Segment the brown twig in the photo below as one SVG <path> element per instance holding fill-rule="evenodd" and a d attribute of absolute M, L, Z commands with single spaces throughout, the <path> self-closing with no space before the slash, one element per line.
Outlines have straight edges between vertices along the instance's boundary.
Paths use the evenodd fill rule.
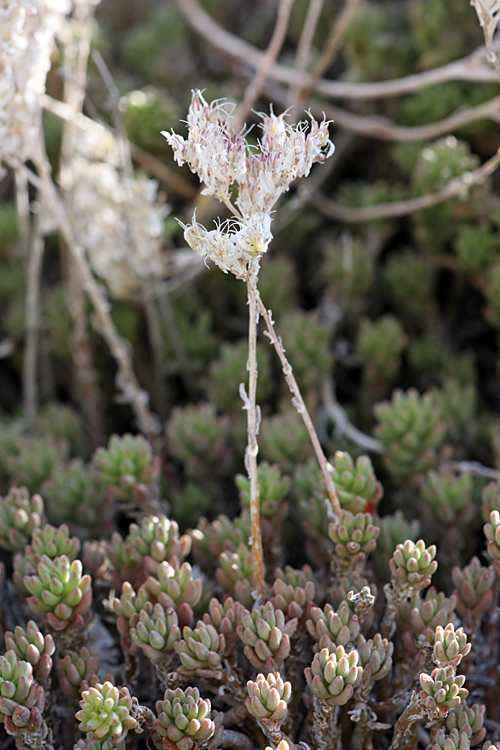
<path fill-rule="evenodd" d="M 260 411 L 256 403 L 256 392 L 258 375 L 256 350 L 258 317 L 258 301 L 257 282 L 259 266 L 257 260 L 249 270 L 247 282 L 247 288 L 249 312 L 249 350 L 247 367 L 249 375 L 248 397 L 245 392 L 244 385 L 240 384 L 240 393 L 244 402 L 244 407 L 247 411 L 247 424 L 248 442 L 245 454 L 245 465 L 250 481 L 250 494 L 251 544 L 254 569 L 254 586 L 258 597 L 264 593 L 264 572 L 263 551 L 260 527 L 260 501 L 257 466 L 258 444 L 258 437 L 260 418 Z"/>
<path fill-rule="evenodd" d="M 314 36 L 321 13 L 323 8 L 324 0 L 310 0 L 308 9 L 297 47 L 295 59 L 295 69 L 297 73 L 297 80 L 290 85 L 289 98 L 289 106 L 297 110 L 303 99 L 300 79 L 306 74 L 309 58 Z"/>
<path fill-rule="evenodd" d="M 63 237 L 75 259 L 82 284 L 94 307 L 99 328 L 116 362 L 118 369 L 116 379 L 117 387 L 121 391 L 123 401 L 130 404 L 136 416 L 140 430 L 153 444 L 158 445 L 158 435 L 161 428 L 158 418 L 150 410 L 148 406 L 149 396 L 145 390 L 141 389 L 132 366 L 127 342 L 119 336 L 109 313 L 109 305 L 101 287 L 95 280 L 89 268 L 83 248 L 78 244 L 70 221 L 51 177 L 51 170 L 47 160 L 42 159 L 38 165 L 40 178 L 23 165 L 11 161 L 10 166 L 24 170 L 30 182 L 43 191 Z"/>
<path fill-rule="evenodd" d="M 345 5 L 342 11 L 338 17 L 327 39 L 323 50 L 312 72 L 309 84 L 302 90 L 302 98 L 307 99 L 312 91 L 316 89 L 320 79 L 334 61 L 342 45 L 346 31 L 357 13 L 361 4 L 362 0 L 347 0 Z"/>
<path fill-rule="evenodd" d="M 275 27 L 270 42 L 258 68 L 253 78 L 248 85 L 245 91 L 242 103 L 238 108 L 234 116 L 234 127 L 235 131 L 239 131 L 244 124 L 269 75 L 269 71 L 276 60 L 281 50 L 286 37 L 293 0 L 280 0 L 278 10 Z"/>
<path fill-rule="evenodd" d="M 419 73 L 387 81 L 361 83 L 334 81 L 323 79 L 319 80 L 315 88 L 316 92 L 324 96 L 337 99 L 366 100 L 398 96 L 414 92 L 430 86 L 455 80 L 465 81 L 486 82 L 497 81 L 496 74 L 485 64 L 485 47 L 481 46 L 470 55 L 443 66 Z M 233 59 L 241 61 L 247 67 L 258 69 L 264 53 L 247 42 L 232 34 L 213 21 L 196 0 L 177 0 L 178 5 L 188 24 L 212 45 Z M 306 87 L 311 79 L 308 74 L 301 74 L 295 69 L 276 63 L 269 70 L 269 77 L 282 84 L 289 86 L 295 84 Z"/>
<path fill-rule="evenodd" d="M 324 477 L 334 516 L 339 517 L 341 512 L 341 508 L 331 475 L 328 469 L 328 464 L 312 421 L 293 373 L 292 368 L 286 357 L 282 343 L 274 328 L 271 311 L 266 308 L 259 295 L 258 300 L 259 309 L 266 324 L 267 330 L 266 334 L 269 338 L 277 353 L 281 362 L 286 381 L 293 397 L 292 402 L 302 418 L 310 437 L 316 456 Z"/>
<path fill-rule="evenodd" d="M 450 133 L 480 120 L 489 118 L 497 122 L 500 118 L 500 95 L 477 106 L 460 110 L 441 120 L 424 125 L 409 127 L 397 125 L 388 118 L 377 115 L 360 116 L 339 107 L 331 105 L 318 105 L 312 104 L 310 108 L 313 115 L 320 119 L 323 115 L 334 121 L 336 125 L 352 133 L 381 140 L 401 142 L 410 142 L 422 140 L 431 140 Z M 267 94 L 275 101 L 284 105 L 287 100 L 286 88 L 268 83 L 265 89 Z"/>
<path fill-rule="evenodd" d="M 472 186 L 482 182 L 500 166 L 500 148 L 497 153 L 476 170 L 454 178 L 443 188 L 438 192 L 405 200 L 363 207 L 351 207 L 343 206 L 327 199 L 318 192 L 314 198 L 314 204 L 324 215 L 336 220 L 356 223 L 405 216 L 439 204 L 458 196 L 466 196 Z M 307 188 L 305 184 L 302 192 L 307 196 Z"/>
<path fill-rule="evenodd" d="M 326 409 L 328 416 L 335 424 L 335 437 L 345 437 L 369 452 L 377 454 L 384 454 L 384 449 L 380 441 L 364 433 L 354 426 L 349 420 L 345 411 L 335 398 L 334 390 L 331 381 L 327 380 L 323 382 L 322 391 L 322 402 Z"/>
<path fill-rule="evenodd" d="M 40 310 L 39 312 L 41 274 L 44 251 L 44 241 L 40 231 L 40 223 L 37 216 L 33 226 L 31 238 L 27 272 L 26 297 L 25 301 L 26 309 L 26 335 L 25 352 L 23 366 L 23 398 L 24 414 L 29 426 L 31 426 L 37 414 L 38 408 L 37 367 L 39 336 Z"/>
<path fill-rule="evenodd" d="M 64 63 L 66 71 L 64 91 L 65 103 L 74 116 L 65 120 L 61 150 L 60 180 L 66 205 L 70 214 L 75 210 L 74 201 L 74 193 L 75 181 L 73 167 L 73 160 L 78 129 L 76 118 L 81 113 L 85 97 L 87 68 L 93 24 L 94 6 L 90 3 L 81 3 L 75 9 L 74 21 L 77 22 L 79 37 L 75 56 L 75 41 L 71 38 L 66 47 Z M 81 286 L 76 265 L 71 253 L 66 253 L 66 269 L 69 291 L 69 305 L 73 320 L 73 370 L 77 387 L 77 396 L 87 419 L 93 448 L 102 443 L 103 437 L 102 408 L 97 376 L 93 363 L 92 349 L 87 327 L 86 303 L 85 294 Z"/>

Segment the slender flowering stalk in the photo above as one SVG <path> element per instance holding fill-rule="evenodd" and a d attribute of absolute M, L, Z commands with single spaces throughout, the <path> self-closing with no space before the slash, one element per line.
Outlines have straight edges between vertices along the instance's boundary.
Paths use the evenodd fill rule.
<path fill-rule="evenodd" d="M 230 272 L 247 283 L 249 314 L 249 379 L 248 396 L 242 384 L 240 391 L 247 414 L 248 443 L 245 455 L 245 462 L 250 481 L 250 502 L 252 553 L 254 564 L 254 588 L 258 597 L 264 592 L 264 570 L 260 523 L 260 503 L 257 470 L 259 411 L 256 402 L 257 373 L 256 340 L 259 309 L 265 311 L 266 323 L 272 329 L 267 319 L 272 318 L 260 300 L 257 285 L 260 259 L 266 253 L 271 239 L 271 212 L 280 195 L 287 191 L 294 180 L 308 175 L 313 164 L 324 162 L 335 150 L 329 138 L 327 122 L 318 123 L 311 117 L 309 133 L 305 122 L 292 127 L 285 120 L 285 115 L 262 115 L 262 135 L 257 148 L 250 147 L 241 132 L 235 133 L 231 128 L 230 119 L 233 108 L 225 102 L 218 101 L 208 104 L 200 91 L 194 91 L 188 115 L 188 138 L 163 132 L 179 165 L 188 164 L 204 185 L 202 194 L 215 196 L 227 206 L 234 217 L 210 231 L 197 223 L 194 216 L 192 225 L 183 225 L 185 238 L 190 247 L 205 260 L 211 260 L 226 273 Z M 312 425 L 304 417 L 324 473 L 335 514 L 340 510 L 334 487 Z M 296 383 L 288 381 L 302 414 L 306 413 Z M 273 342 L 281 357 L 282 351 L 276 336 Z M 238 185 L 238 196 L 232 204 L 233 188 Z"/>

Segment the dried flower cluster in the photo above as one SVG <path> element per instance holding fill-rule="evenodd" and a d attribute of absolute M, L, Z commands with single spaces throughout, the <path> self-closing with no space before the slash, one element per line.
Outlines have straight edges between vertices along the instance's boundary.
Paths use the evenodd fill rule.
<path fill-rule="evenodd" d="M 214 230 L 208 231 L 193 219 L 193 224 L 184 227 L 184 235 L 187 242 L 201 257 L 210 259 L 226 273 L 231 272 L 238 278 L 246 278 L 249 263 L 266 253 L 271 239 L 271 212 L 279 197 L 288 190 L 294 180 L 308 175 L 313 164 L 323 161 L 333 153 L 334 147 L 329 138 L 328 123 L 324 120 L 320 125 L 311 117 L 310 132 L 306 135 L 306 125 L 290 126 L 285 120 L 285 115 L 262 115 L 262 136 L 257 146 L 250 145 L 242 133 L 234 134 L 230 126 L 231 106 L 224 102 L 206 103 L 200 91 L 194 91 L 187 121 L 189 133 L 187 140 L 177 134 L 163 133 L 173 150 L 178 165 L 188 164 L 204 184 L 202 194 L 213 195 L 226 204 L 231 205 L 233 185 L 239 186 L 236 201 L 237 217 L 221 224 Z"/>

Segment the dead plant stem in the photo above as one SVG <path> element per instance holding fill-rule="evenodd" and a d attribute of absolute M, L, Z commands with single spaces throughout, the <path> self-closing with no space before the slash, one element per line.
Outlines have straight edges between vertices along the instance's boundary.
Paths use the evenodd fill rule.
<path fill-rule="evenodd" d="M 235 131 L 240 130 L 258 97 L 269 74 L 270 69 L 275 62 L 281 50 L 286 37 L 293 0 L 280 0 L 278 10 L 274 31 L 266 51 L 256 72 L 253 78 L 248 85 L 245 91 L 243 100 L 235 115 Z"/>
<path fill-rule="evenodd" d="M 284 348 L 281 340 L 276 333 L 271 311 L 266 308 L 259 295 L 258 300 L 258 306 L 267 327 L 267 334 L 279 357 L 285 378 L 292 395 L 292 402 L 302 418 L 308 432 L 319 464 L 324 477 L 334 516 L 339 517 L 341 509 L 338 497 L 333 482 L 331 474 L 328 469 L 328 463 L 317 434 L 296 380 L 291 366 L 286 357 Z"/>
<path fill-rule="evenodd" d="M 122 392 L 123 401 L 131 405 L 137 419 L 140 430 L 157 448 L 160 424 L 156 415 L 152 413 L 148 406 L 149 394 L 140 387 L 132 365 L 128 344 L 119 336 L 109 313 L 109 304 L 101 287 L 94 278 L 88 265 L 83 248 L 79 245 L 74 235 L 73 228 L 51 177 L 50 166 L 45 156 L 38 165 L 40 179 L 36 178 L 31 171 L 27 170 L 28 179 L 42 188 L 58 224 L 62 235 L 75 260 L 82 286 L 88 295 L 93 305 L 100 330 L 118 367 L 116 379 L 118 389 Z"/>
<path fill-rule="evenodd" d="M 254 568 L 254 586 L 258 597 L 262 596 L 264 589 L 264 572 L 263 551 L 260 527 L 260 500 L 257 465 L 258 445 L 258 437 L 260 418 L 260 411 L 256 403 L 256 393 L 258 376 L 257 351 L 258 299 L 257 282 L 259 266 L 256 259 L 250 267 L 247 280 L 247 289 L 249 312 L 249 349 L 247 369 L 249 373 L 248 400 L 245 404 L 247 411 L 247 424 L 248 442 L 245 454 L 245 464 L 250 480 L 251 545 Z"/>

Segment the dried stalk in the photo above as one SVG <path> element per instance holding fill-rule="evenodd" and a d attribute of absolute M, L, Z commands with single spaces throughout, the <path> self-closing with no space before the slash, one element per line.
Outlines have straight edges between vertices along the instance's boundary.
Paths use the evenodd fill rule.
<path fill-rule="evenodd" d="M 259 266 L 257 259 L 248 271 L 247 288 L 249 312 L 249 351 L 247 368 L 249 373 L 248 397 L 246 397 L 243 384 L 239 387 L 241 394 L 244 399 L 244 407 L 247 411 L 247 424 L 248 442 L 245 454 L 245 465 L 250 481 L 251 548 L 254 567 L 254 586 L 258 597 L 262 596 L 264 591 L 264 572 L 263 551 L 260 527 L 260 501 L 257 466 L 258 444 L 258 437 L 260 418 L 260 410 L 256 403 L 256 394 L 258 374 L 257 361 L 257 343 L 258 303 L 259 297 L 257 289 L 257 282 Z"/>
<path fill-rule="evenodd" d="M 320 79 L 315 88 L 316 93 L 333 99 L 362 100 L 371 100 L 399 96 L 417 91 L 437 84 L 453 81 L 491 82 L 497 80 L 496 74 L 485 62 L 486 58 L 485 47 L 481 46 L 470 55 L 437 68 L 396 79 L 378 82 L 358 83 Z M 252 45 L 229 32 L 213 21 L 210 15 L 202 8 L 197 0 L 177 0 L 178 5 L 188 24 L 209 43 L 228 56 L 243 63 L 246 68 L 250 67 L 256 69 L 260 67 L 264 53 Z M 275 62 L 269 72 L 269 77 L 281 84 L 307 87 L 311 77 L 294 69 Z"/>
<path fill-rule="evenodd" d="M 345 437 L 369 452 L 377 454 L 384 454 L 384 449 L 382 443 L 378 440 L 364 433 L 350 423 L 347 415 L 345 411 L 336 399 L 332 383 L 328 380 L 325 380 L 322 387 L 322 402 L 330 419 L 335 423 L 335 437 Z"/>
<path fill-rule="evenodd" d="M 132 366 L 127 342 L 119 336 L 109 313 L 109 304 L 101 287 L 94 278 L 89 268 L 83 248 L 78 244 L 69 218 L 51 178 L 50 166 L 46 158 L 42 158 L 37 166 L 40 173 L 39 178 L 27 168 L 18 164 L 12 164 L 13 168 L 24 169 L 30 182 L 43 191 L 64 239 L 76 262 L 82 286 L 87 293 L 93 305 L 100 330 L 118 367 L 116 379 L 117 385 L 122 394 L 123 401 L 130 404 L 136 416 L 140 430 L 157 447 L 161 425 L 156 415 L 152 413 L 148 406 L 149 396 L 145 390 L 141 389 Z"/>
<path fill-rule="evenodd" d="M 160 182 L 187 200 L 194 200 L 199 191 L 186 180 L 156 158 L 133 143 L 129 143 L 130 150 L 132 158 L 145 170 L 153 175 Z M 80 113 L 76 113 L 64 102 L 54 99 L 46 94 L 39 95 L 40 107 L 62 120 L 66 121 L 71 120 L 78 127 L 83 130 L 87 129 L 92 126 L 93 120 Z M 104 123 L 100 123 L 103 127 L 107 127 Z"/>
<path fill-rule="evenodd" d="M 28 261 L 26 295 L 26 340 L 23 367 L 23 399 L 24 413 L 29 427 L 37 416 L 38 406 L 37 368 L 39 336 L 40 310 L 40 293 L 41 273 L 44 251 L 44 242 L 39 229 L 39 222 L 38 217 L 34 223 L 30 245 L 30 252 Z"/>
<path fill-rule="evenodd" d="M 288 27 L 293 0 L 280 0 L 276 22 L 272 37 L 260 64 L 253 78 L 246 88 L 244 95 L 243 100 L 234 117 L 234 126 L 236 132 L 242 127 L 256 100 L 261 92 L 270 70 L 277 58 L 282 48 Z"/>
<path fill-rule="evenodd" d="M 310 95 L 316 88 L 321 77 L 335 60 L 342 45 L 346 31 L 357 13 L 361 4 L 362 0 L 347 0 L 346 4 L 336 21 L 327 39 L 323 50 L 313 70 L 308 84 L 301 89 L 301 100 L 306 102 Z"/>
<path fill-rule="evenodd" d="M 341 508 L 331 475 L 328 469 L 328 463 L 305 403 L 293 373 L 292 368 L 286 357 L 283 345 L 275 330 L 271 312 L 264 305 L 259 295 L 258 300 L 259 309 L 266 324 L 267 329 L 266 333 L 279 356 L 285 378 L 293 397 L 292 402 L 302 418 L 308 432 L 319 464 L 324 477 L 334 516 L 339 517 L 341 512 Z"/>
<path fill-rule="evenodd" d="M 73 162 L 78 125 L 75 117 L 81 113 L 85 96 L 87 68 L 94 10 L 92 3 L 79 3 L 75 9 L 74 19 L 80 34 L 77 44 L 70 41 L 65 50 L 65 68 L 67 72 L 64 90 L 65 103 L 73 113 L 73 117 L 66 119 L 62 140 L 60 173 L 65 202 L 70 213 L 74 210 L 74 181 Z M 73 320 L 73 370 L 77 387 L 78 398 L 87 419 L 92 443 L 94 447 L 102 443 L 104 434 L 101 403 L 97 374 L 94 367 L 91 345 L 87 327 L 86 298 L 80 283 L 74 258 L 68 252 L 67 259 L 67 273 L 69 292 L 69 305 Z"/>
<path fill-rule="evenodd" d="M 314 204 L 324 215 L 339 221 L 350 222 L 354 223 L 405 216 L 439 204 L 458 196 L 466 195 L 471 187 L 482 182 L 494 172 L 500 165 L 500 149 L 479 168 L 471 172 L 466 172 L 462 175 L 454 178 L 443 188 L 438 192 L 409 199 L 359 208 L 343 206 L 327 199 L 319 193 L 315 194 Z M 304 186 L 304 192 L 307 197 L 307 186 Z"/>
<path fill-rule="evenodd" d="M 310 108 L 313 115 L 320 119 L 324 116 L 334 121 L 336 125 L 352 133 L 375 139 L 399 142 L 411 142 L 423 140 L 431 140 L 450 133 L 481 119 L 490 119 L 497 121 L 500 108 L 500 95 L 477 106 L 459 110 L 451 115 L 441 120 L 421 126 L 406 127 L 395 124 L 387 117 L 376 115 L 360 116 L 336 106 L 324 104 L 317 105 L 313 103 Z M 287 90 L 283 87 L 267 83 L 265 88 L 266 94 L 276 102 L 285 105 L 287 98 Z"/>
<path fill-rule="evenodd" d="M 314 36 L 323 6 L 324 0 L 311 0 L 308 9 L 297 47 L 295 59 L 295 70 L 297 74 L 297 80 L 290 85 L 289 106 L 298 109 L 302 99 L 302 87 L 299 80 L 306 73 Z"/>

